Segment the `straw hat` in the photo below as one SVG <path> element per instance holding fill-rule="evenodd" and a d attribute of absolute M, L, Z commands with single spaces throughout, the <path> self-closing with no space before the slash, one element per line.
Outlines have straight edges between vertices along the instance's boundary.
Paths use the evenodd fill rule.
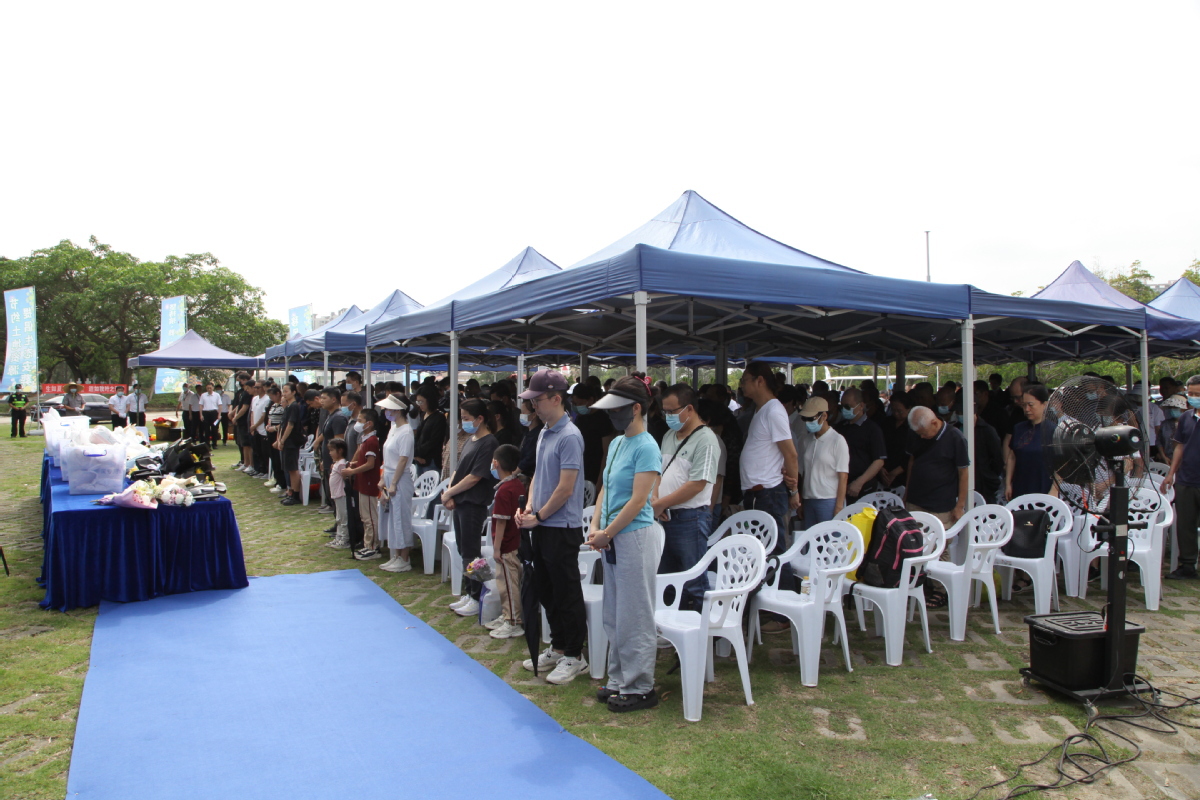
<path fill-rule="evenodd" d="M 70 383 L 65 386 L 65 391 L 69 392 L 73 389 L 77 390 L 81 389 L 80 385 L 76 383 Z"/>

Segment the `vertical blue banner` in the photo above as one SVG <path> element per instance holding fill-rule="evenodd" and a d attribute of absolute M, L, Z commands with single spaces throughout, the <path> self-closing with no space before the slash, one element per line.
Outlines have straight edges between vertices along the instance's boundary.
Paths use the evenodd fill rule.
<path fill-rule="evenodd" d="M 162 299 L 160 315 L 160 349 L 174 343 L 186 333 L 187 328 L 186 295 Z M 161 368 L 156 371 L 154 393 L 178 394 L 182 392 L 186 374 L 182 370 Z"/>
<path fill-rule="evenodd" d="M 313 324 L 312 303 L 304 306 L 289 309 L 288 315 L 289 333 L 288 339 L 304 337 L 313 331 Z M 292 373 L 296 375 L 300 381 L 307 383 L 312 381 L 311 373 L 306 370 L 297 371 L 292 369 Z"/>
<path fill-rule="evenodd" d="M 3 292 L 7 325 L 6 358 L 0 387 L 0 391 L 11 391 L 19 382 L 26 393 L 37 393 L 39 384 L 38 373 L 38 347 L 35 290 L 32 286 Z"/>

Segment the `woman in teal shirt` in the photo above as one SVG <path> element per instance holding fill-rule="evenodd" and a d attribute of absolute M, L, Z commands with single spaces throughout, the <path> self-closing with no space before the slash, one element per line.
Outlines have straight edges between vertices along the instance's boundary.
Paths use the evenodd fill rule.
<path fill-rule="evenodd" d="M 654 689 L 654 669 L 657 652 L 654 613 L 655 575 L 660 553 L 650 497 L 660 472 L 662 461 L 659 446 L 646 430 L 645 415 L 650 403 L 649 389 L 641 379 L 629 377 L 617 381 L 608 393 L 591 407 L 606 410 L 615 428 L 625 433 L 611 442 L 588 541 L 593 550 L 604 550 L 603 624 L 609 643 L 606 686 L 597 691 L 597 699 L 606 703 L 611 711 L 621 712 L 652 708 L 659 702 Z"/>

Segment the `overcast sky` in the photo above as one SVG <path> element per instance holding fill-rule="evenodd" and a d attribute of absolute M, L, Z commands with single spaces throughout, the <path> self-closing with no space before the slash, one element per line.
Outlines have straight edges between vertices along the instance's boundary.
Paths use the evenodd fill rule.
<path fill-rule="evenodd" d="M 311 302 L 320 314 L 354 303 L 367 308 L 396 287 L 427 304 L 496 269 L 529 244 L 564 267 L 623 236 L 692 188 L 754 229 L 822 257 L 878 275 L 924 279 L 926 229 L 931 230 L 933 279 L 1030 294 L 1078 258 L 1089 267 L 1119 268 L 1138 258 L 1159 280 L 1173 279 L 1200 254 L 1200 2 L 670 3 L 6 3 L 0 6 L 0 256 L 17 257 L 67 238 L 83 245 L 90 235 L 145 260 L 206 250 L 266 290 L 269 312 L 284 320 L 287 308 Z"/>

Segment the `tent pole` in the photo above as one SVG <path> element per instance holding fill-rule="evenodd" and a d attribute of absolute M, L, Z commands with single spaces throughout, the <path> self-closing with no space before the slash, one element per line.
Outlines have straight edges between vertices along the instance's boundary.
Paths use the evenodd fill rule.
<path fill-rule="evenodd" d="M 1150 462 L 1150 438 L 1149 434 L 1150 416 L 1149 412 L 1150 400 L 1150 386 L 1148 346 L 1148 331 L 1144 328 L 1141 333 L 1140 350 L 1140 359 L 1142 394 L 1141 399 L 1141 413 L 1143 432 L 1142 440 L 1143 444 L 1143 466 L 1147 469 Z"/>
<path fill-rule="evenodd" d="M 647 292 L 643 291 L 634 292 L 635 314 L 635 340 L 636 366 L 637 370 L 644 374 L 648 374 L 647 343 L 647 307 L 649 300 Z"/>
<path fill-rule="evenodd" d="M 1036 362 L 1031 360 L 1027 362 L 1027 380 L 1030 382 L 1036 382 Z"/>
<path fill-rule="evenodd" d="M 332 384 L 332 378 L 329 367 L 329 355 L 328 351 L 323 351 L 324 369 L 326 385 L 328 386 Z"/>
<path fill-rule="evenodd" d="M 699 383 L 699 367 L 694 365 L 691 369 L 691 384 L 693 389 L 698 389 L 700 384 Z"/>
<path fill-rule="evenodd" d="M 449 437 L 450 441 L 449 452 L 449 474 L 453 475 L 457 467 L 458 461 L 458 433 L 460 426 L 459 402 L 457 385 L 459 366 L 459 341 L 457 332 L 451 330 L 450 337 L 449 372 L 450 380 L 449 391 L 450 395 L 449 414 L 450 430 Z M 523 366 L 524 354 L 519 357 L 519 364 Z"/>
<path fill-rule="evenodd" d="M 365 363 L 363 381 L 364 408 L 373 408 L 372 361 L 371 356 L 371 350 L 368 346 L 365 350 Z"/>
<path fill-rule="evenodd" d="M 519 394 L 525 390 L 525 353 L 519 353 L 517 359 L 517 393 Z M 452 333 L 452 352 L 457 354 L 457 335 Z"/>
<path fill-rule="evenodd" d="M 587 353 L 580 353 L 580 373 L 579 382 L 581 383 L 590 376 L 590 362 Z"/>
<path fill-rule="evenodd" d="M 873 381 L 877 384 L 879 375 L 879 363 L 877 360 L 873 362 L 873 372 L 872 377 Z"/>
<path fill-rule="evenodd" d="M 411 391 L 411 365 L 407 363 L 405 365 L 405 375 L 404 394 L 407 396 Z"/>
<path fill-rule="evenodd" d="M 677 382 L 677 362 L 676 358 L 672 357 L 670 361 L 670 381 L 671 385 L 675 385 Z"/>
<path fill-rule="evenodd" d="M 1126 392 L 1131 391 L 1133 383 L 1132 372 L 1132 362 L 1128 362 L 1125 366 L 1126 366 Z"/>
<path fill-rule="evenodd" d="M 962 325 L 962 365 L 963 431 L 965 435 L 969 462 L 968 475 L 968 494 L 963 503 L 964 510 L 970 510 L 973 506 L 973 497 L 975 490 L 975 474 L 974 470 L 975 450 L 974 365 L 974 353 L 973 338 L 974 324 L 973 317 L 968 316 Z"/>
<path fill-rule="evenodd" d="M 727 353 L 724 338 L 724 331 L 722 330 L 719 334 L 718 346 L 715 353 L 715 359 L 714 364 L 715 370 L 714 383 L 728 385 L 728 366 Z"/>
<path fill-rule="evenodd" d="M 787 376 L 786 383 L 790 385 L 794 382 L 793 371 L 794 367 L 792 362 L 786 362 L 786 374 Z"/>
<path fill-rule="evenodd" d="M 287 382 L 288 375 L 290 374 L 289 364 L 290 358 L 287 356 L 285 356 L 284 361 L 284 382 Z"/>

